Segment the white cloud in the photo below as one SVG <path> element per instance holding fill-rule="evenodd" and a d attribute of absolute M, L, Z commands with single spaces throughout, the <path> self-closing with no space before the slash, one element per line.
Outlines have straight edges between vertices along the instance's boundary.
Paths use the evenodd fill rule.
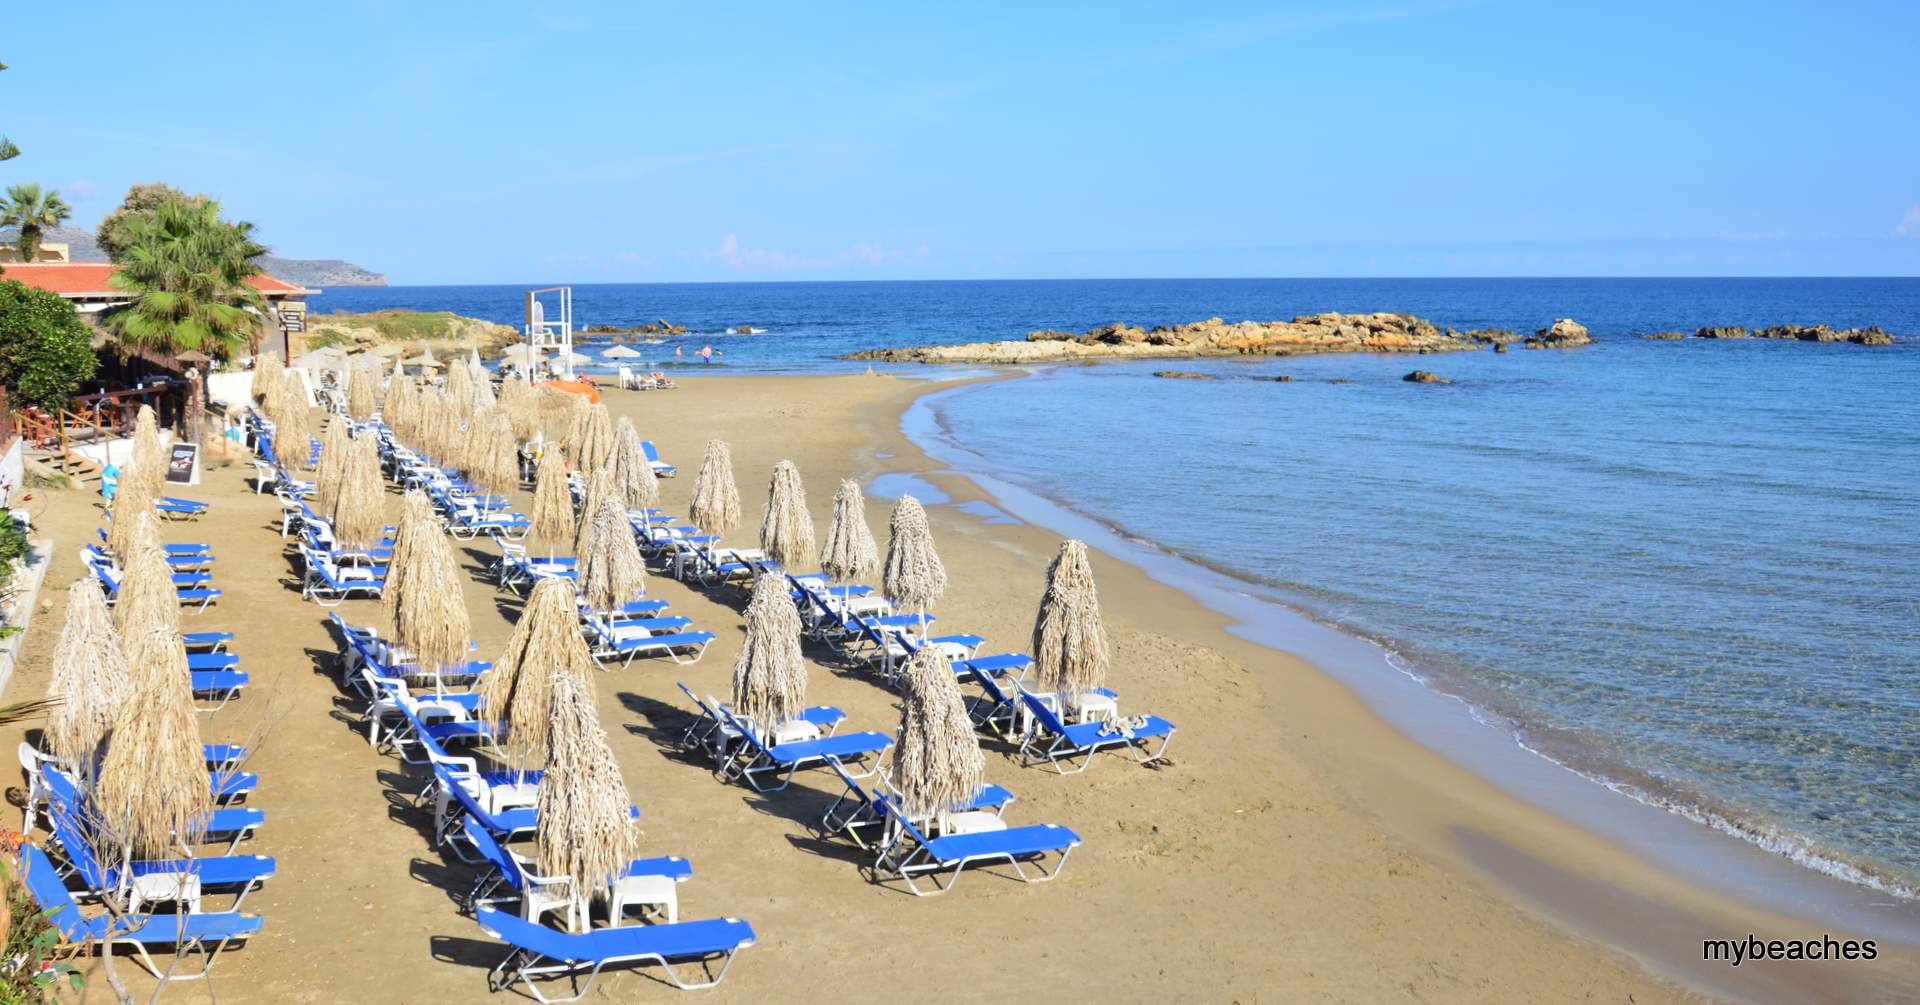
<path fill-rule="evenodd" d="M 1893 235 L 1920 237 L 1920 202 L 1908 208 L 1900 222 L 1893 230 Z"/>
<path fill-rule="evenodd" d="M 98 193 L 98 187 L 94 181 L 87 179 L 77 179 L 67 183 L 60 191 L 66 196 L 78 200 L 88 200 L 94 198 Z"/>

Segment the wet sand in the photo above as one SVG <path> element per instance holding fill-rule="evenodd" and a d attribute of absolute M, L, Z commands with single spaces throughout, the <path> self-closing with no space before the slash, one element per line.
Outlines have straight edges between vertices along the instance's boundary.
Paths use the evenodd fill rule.
<path fill-rule="evenodd" d="M 1920 989 L 1913 951 L 1884 947 L 1878 963 L 1699 964 L 1700 938 L 1818 936 L 1819 929 L 1708 893 L 1512 797 L 1389 728 L 1346 688 L 1304 661 L 1231 635 L 1223 618 L 1129 564 L 1094 555 L 1124 711 L 1158 713 L 1179 725 L 1170 765 L 1154 770 L 1112 758 L 1075 777 L 1026 768 L 989 740 L 988 779 L 1016 792 L 1010 823 L 1063 823 L 1085 839 L 1057 883 L 1025 886 L 979 871 L 939 898 L 917 898 L 867 882 L 852 847 L 817 834 L 819 813 L 840 787 L 830 774 L 805 773 L 788 792 L 761 795 L 720 781 L 671 749 L 690 711 L 673 683 L 724 694 L 739 640 L 741 597 L 714 597 L 656 575 L 649 592 L 720 637 L 697 666 L 645 660 L 597 676 L 599 710 L 642 816 L 644 853 L 687 856 L 695 876 L 680 888 L 680 917 L 741 916 L 759 933 L 723 985 L 702 1001 L 985 999 L 1264 1001 L 1684 1001 L 1705 995 L 1764 1001 L 1900 1001 Z M 254 685 L 244 698 L 202 722 L 209 742 L 261 737 L 252 762 L 268 824 L 245 850 L 278 857 L 278 876 L 244 905 L 268 919 L 262 936 L 221 958 L 214 978 L 221 1001 L 478 1001 L 486 971 L 504 952 L 455 908 L 475 874 L 429 847 L 425 812 L 410 805 L 422 776 L 367 746 L 354 707 L 332 677 L 326 613 L 297 597 L 272 495 L 255 496 L 240 465 L 208 472 L 206 485 L 178 493 L 212 502 L 212 515 L 166 527 L 168 540 L 212 543 L 223 600 L 188 624 L 229 629 Z M 662 483 L 664 507 L 683 514 L 706 437 L 731 443 L 745 511 L 737 542 L 752 543 L 773 462 L 790 457 L 803 471 L 816 524 L 824 532 L 837 479 L 916 470 L 951 498 L 928 511 L 953 585 L 936 611 L 942 628 L 987 636 L 986 652 L 1024 649 L 1055 535 L 982 515 L 983 492 L 966 479 L 945 474 L 899 433 L 899 414 L 929 382 L 848 376 L 686 379 L 677 391 L 606 395 L 683 473 Z M 7 701 L 42 695 L 66 584 L 80 571 L 75 552 L 100 520 L 91 495 L 49 492 L 41 526 L 57 541 L 57 559 Z M 870 677 L 814 660 L 810 701 L 844 707 L 850 729 L 895 729 L 898 703 Z M 506 641 L 518 603 L 477 578 L 493 547 L 481 541 L 458 548 L 470 576 L 462 585 L 483 656 Z M 603 979 L 593 998 L 674 995 L 643 968 Z M 377 623 L 378 604 L 359 600 L 336 609 L 351 622 Z M 888 500 L 869 499 L 869 521 L 884 542 Z M 169 992 L 169 1001 L 204 997 L 190 984 Z"/>

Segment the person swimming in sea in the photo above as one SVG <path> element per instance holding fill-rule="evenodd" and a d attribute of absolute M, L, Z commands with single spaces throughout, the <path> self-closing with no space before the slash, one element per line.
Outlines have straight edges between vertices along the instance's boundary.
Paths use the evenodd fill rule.
<path fill-rule="evenodd" d="M 713 355 L 713 350 L 710 344 L 705 344 L 700 351 L 703 363 L 711 363 Z"/>

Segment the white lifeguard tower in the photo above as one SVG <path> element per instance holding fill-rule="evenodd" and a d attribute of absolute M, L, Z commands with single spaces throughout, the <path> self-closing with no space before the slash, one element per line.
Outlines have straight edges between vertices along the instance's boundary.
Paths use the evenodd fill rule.
<path fill-rule="evenodd" d="M 525 343 L 528 348 L 528 364 L 526 371 L 530 379 L 546 358 L 547 351 L 557 351 L 557 365 L 565 380 L 574 381 L 572 300 L 571 287 L 561 286 L 528 291 L 525 296 Z M 553 302 L 555 320 L 548 320 L 547 302 Z"/>

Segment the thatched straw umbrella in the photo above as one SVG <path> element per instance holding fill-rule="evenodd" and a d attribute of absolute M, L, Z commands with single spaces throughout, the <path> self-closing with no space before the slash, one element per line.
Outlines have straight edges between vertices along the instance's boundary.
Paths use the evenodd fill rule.
<path fill-rule="evenodd" d="M 898 795 L 903 813 L 910 819 L 922 819 L 947 812 L 953 805 L 971 800 L 983 784 L 984 758 L 948 658 L 931 646 L 914 653 L 905 666 L 907 689 L 901 708 L 900 723 L 893 752 L 889 782 Z"/>
<path fill-rule="evenodd" d="M 576 553 L 580 597 L 593 611 L 612 611 L 644 593 L 646 571 L 625 506 L 614 491 L 604 491 L 584 522 L 585 532 Z"/>
<path fill-rule="evenodd" d="M 444 467 L 458 468 L 465 453 L 465 424 L 454 396 L 442 389 L 433 395 L 434 404 L 428 413 L 431 417 L 430 448 L 434 457 Z"/>
<path fill-rule="evenodd" d="M 805 703 L 808 682 L 806 665 L 800 649 L 800 618 L 782 576 L 761 576 L 755 584 L 746 611 L 746 632 L 741 651 L 735 662 L 732 680 L 732 705 L 739 714 L 751 717 L 760 728 L 770 733 L 799 712 Z"/>
<path fill-rule="evenodd" d="M 448 372 L 444 387 L 447 402 L 453 413 L 464 419 L 471 416 L 474 408 L 474 385 L 472 373 L 464 363 L 454 362 Z"/>
<path fill-rule="evenodd" d="M 172 572 L 161 546 L 157 520 L 150 512 L 139 516 L 139 525 L 129 559 L 122 563 L 122 574 L 115 607 L 116 624 L 124 640 L 136 634 L 156 629 L 178 633 L 180 629 L 179 596 L 172 580 Z"/>
<path fill-rule="evenodd" d="M 126 703 L 130 685 L 126 661 L 100 586 L 92 577 L 82 577 L 70 585 L 62 630 L 53 653 L 48 695 L 59 702 L 50 710 L 45 739 L 49 751 L 90 777 L 100 747 Z"/>
<path fill-rule="evenodd" d="M 287 370 L 283 377 L 280 409 L 276 417 L 274 443 L 276 456 L 281 465 L 290 469 L 304 470 L 311 467 L 311 423 L 305 382 L 298 370 Z"/>
<path fill-rule="evenodd" d="M 123 486 L 130 477 L 144 482 L 150 498 L 158 498 L 164 489 L 168 452 L 158 430 L 155 414 L 151 406 L 143 404 L 138 408 L 130 465 L 123 467 L 120 482 Z"/>
<path fill-rule="evenodd" d="M 883 578 L 883 591 L 889 602 L 902 611 L 927 612 L 943 593 L 947 584 L 947 575 L 935 549 L 928 520 L 920 503 L 912 495 L 903 495 L 894 508 L 890 522 L 890 538 Z"/>
<path fill-rule="evenodd" d="M 789 572 L 796 572 L 799 565 L 812 559 L 816 545 L 812 519 L 807 507 L 803 483 L 797 466 L 791 460 L 781 460 L 775 465 L 770 481 L 767 506 L 760 529 L 760 545 L 769 558 Z"/>
<path fill-rule="evenodd" d="M 356 421 L 365 422 L 371 419 L 377 407 L 376 386 L 380 378 L 377 369 L 355 366 L 348 373 L 347 414 Z"/>
<path fill-rule="evenodd" d="M 1096 588 L 1085 543 L 1067 539 L 1049 567 L 1046 587 L 1033 628 L 1032 645 L 1037 682 L 1043 690 L 1059 692 L 1069 707 L 1077 707 L 1079 695 L 1101 685 L 1111 662 L 1109 643 L 1101 621 Z"/>
<path fill-rule="evenodd" d="M 501 747 L 518 767 L 537 768 L 549 764 L 548 731 L 551 692 L 555 679 L 569 676 L 581 682 L 589 678 L 595 665 L 580 630 L 574 589 L 570 581 L 548 576 L 536 584 L 505 647 L 479 685 L 481 716 L 499 725 Z"/>
<path fill-rule="evenodd" d="M 545 544 L 549 555 L 555 554 L 560 547 L 572 544 L 575 528 L 575 518 L 561 450 L 557 445 L 549 444 L 542 453 L 537 473 L 529 522 L 529 537 Z"/>
<path fill-rule="evenodd" d="M 548 756 L 538 790 L 537 862 L 540 875 L 568 877 L 581 909 L 595 889 L 610 888 L 625 872 L 637 848 L 637 824 L 631 814 L 631 798 L 597 715 L 590 678 L 561 674 L 552 680 L 546 722 Z M 575 922 L 585 924 L 584 913 Z"/>
<path fill-rule="evenodd" d="M 585 479 L 586 486 L 572 540 L 572 548 L 576 557 L 584 557 L 587 550 L 587 540 L 595 517 L 603 500 L 618 497 L 614 474 L 609 468 L 604 467 L 589 473 Z"/>
<path fill-rule="evenodd" d="M 321 436 L 321 454 L 315 481 L 315 512 L 328 513 L 334 509 L 349 460 L 349 439 L 345 422 L 336 417 L 328 422 Z"/>
<path fill-rule="evenodd" d="M 541 433 L 549 440 L 569 441 L 577 424 L 583 422 L 588 403 L 583 396 L 570 393 L 543 384 L 537 386 L 535 393 Z"/>
<path fill-rule="evenodd" d="M 881 567 L 878 549 L 866 519 L 863 493 L 857 480 L 843 478 L 836 492 L 833 517 L 820 556 L 820 567 L 831 582 L 847 582 L 870 577 Z"/>
<path fill-rule="evenodd" d="M 580 415 L 567 439 L 567 447 L 577 469 L 586 472 L 598 470 L 606 464 L 615 447 L 613 427 L 606 405 L 596 403 L 588 406 Z"/>
<path fill-rule="evenodd" d="M 271 420 L 278 407 L 281 386 L 285 369 L 284 364 L 278 356 L 265 354 L 256 356 L 250 382 L 250 395 L 260 413 Z"/>
<path fill-rule="evenodd" d="M 623 416 L 617 421 L 615 433 L 615 448 L 612 459 L 612 468 L 626 506 L 631 509 L 646 509 L 654 506 L 659 500 L 658 477 L 646 455 L 640 438 L 631 420 Z"/>
<path fill-rule="evenodd" d="M 472 428 L 474 448 L 468 473 L 469 479 L 490 494 L 506 495 L 519 487 L 518 445 L 515 440 L 511 418 L 498 407 L 486 411 Z"/>
<path fill-rule="evenodd" d="M 473 382 L 473 400 L 476 411 L 494 408 L 497 404 L 497 398 L 493 388 L 490 374 L 476 361 L 469 366 Z"/>
<path fill-rule="evenodd" d="M 508 379 L 503 382 L 499 396 L 498 406 L 512 421 L 515 439 L 525 441 L 533 439 L 540 431 L 541 423 L 538 396 L 530 383 L 518 379 Z"/>
<path fill-rule="evenodd" d="M 371 437 L 363 436 L 349 441 L 346 450 L 348 460 L 344 465 L 334 507 L 328 513 L 337 546 L 349 550 L 367 550 L 377 543 L 384 528 L 385 510 L 385 494 L 377 446 Z"/>
<path fill-rule="evenodd" d="M 741 515 L 740 499 L 733 475 L 730 450 L 726 442 L 711 438 L 706 444 L 703 462 L 695 481 L 689 514 L 694 524 L 709 534 L 724 535 L 738 525 Z"/>
<path fill-rule="evenodd" d="M 418 410 L 418 400 L 417 389 L 410 378 L 402 374 L 392 377 L 388 386 L 387 395 L 382 411 L 383 420 L 397 439 L 410 445 L 413 441 L 413 432 Z"/>
<path fill-rule="evenodd" d="M 124 565 L 135 551 L 141 524 L 140 517 L 144 516 L 157 521 L 154 508 L 158 496 L 153 482 L 136 474 L 130 477 L 124 472 L 116 489 L 111 505 L 112 520 L 108 530 L 108 547 L 118 561 Z"/>
<path fill-rule="evenodd" d="M 177 632 L 156 627 L 122 636 L 130 675 L 130 695 L 122 704 L 109 740 L 94 798 L 101 824 L 124 858 L 177 858 L 177 840 L 200 830 L 211 807 L 211 790 L 195 716 L 183 643 Z"/>
<path fill-rule="evenodd" d="M 382 592 L 383 607 L 395 627 L 394 640 L 406 650 L 423 675 L 436 675 L 443 669 L 465 664 L 472 624 L 462 594 L 462 577 L 448 539 L 424 497 L 410 493 L 389 564 L 387 580 Z"/>

